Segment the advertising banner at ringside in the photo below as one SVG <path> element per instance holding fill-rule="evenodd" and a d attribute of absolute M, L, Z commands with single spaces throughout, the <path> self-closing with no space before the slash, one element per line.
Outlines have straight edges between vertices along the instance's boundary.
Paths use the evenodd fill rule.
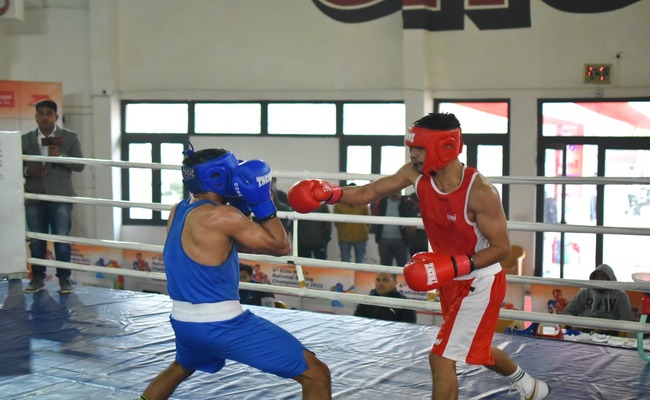
<path fill-rule="evenodd" d="M 0 80 L 0 126 L 2 130 L 20 131 L 25 133 L 36 128 L 35 115 L 35 105 L 39 102 L 45 100 L 51 100 L 57 103 L 59 119 L 56 125 L 63 126 L 62 84 L 58 82 L 43 82 L 21 81 Z"/>
<path fill-rule="evenodd" d="M 71 262 L 79 264 L 98 266 L 109 268 L 120 269 L 124 263 L 123 254 L 123 250 L 119 249 L 91 245 L 77 244 L 72 244 Z M 121 275 L 117 275 L 110 273 L 105 273 L 81 271 L 75 270 L 73 274 L 74 283 L 83 286 L 99 287 L 113 289 L 125 289 L 125 277 Z"/>
<path fill-rule="evenodd" d="M 0 276 L 13 273 L 25 273 L 27 260 L 25 248 L 25 223 L 23 183 L 21 151 L 21 136 L 19 132 L 0 131 L 0 185 L 3 189 L 0 204 L 0 219 L 2 223 L 2 229 L 0 229 L 0 252 L 3 256 L 3 260 L 0 264 Z"/>

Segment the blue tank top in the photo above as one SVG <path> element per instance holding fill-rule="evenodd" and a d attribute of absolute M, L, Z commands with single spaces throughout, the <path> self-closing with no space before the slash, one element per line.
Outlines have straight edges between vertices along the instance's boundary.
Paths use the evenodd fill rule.
<path fill-rule="evenodd" d="M 190 198 L 187 198 L 177 205 L 167 237 L 163 252 L 165 271 L 167 278 L 167 288 L 170 299 L 193 303 L 212 303 L 230 300 L 239 300 L 238 290 L 239 282 L 239 262 L 236 243 L 234 244 L 230 254 L 223 264 L 211 266 L 198 263 L 192 260 L 183 249 L 181 241 L 181 236 L 186 217 L 190 211 L 203 204 L 210 203 L 208 199 L 189 204 Z"/>

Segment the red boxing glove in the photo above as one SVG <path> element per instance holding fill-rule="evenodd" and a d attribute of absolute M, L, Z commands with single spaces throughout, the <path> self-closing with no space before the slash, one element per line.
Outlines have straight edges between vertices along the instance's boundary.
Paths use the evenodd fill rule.
<path fill-rule="evenodd" d="M 342 195 L 342 189 L 338 186 L 323 180 L 312 179 L 310 180 L 303 180 L 298 182 L 291 187 L 287 193 L 289 204 L 294 210 L 300 213 L 307 213 L 317 210 L 323 203 L 334 204 L 339 201 Z"/>
<path fill-rule="evenodd" d="M 413 291 L 427 291 L 439 288 L 456 277 L 468 274 L 474 270 L 473 260 L 468 255 L 458 255 L 452 256 L 427 252 L 421 252 L 415 254 L 412 258 L 411 262 L 405 265 L 403 272 L 407 284 Z"/>

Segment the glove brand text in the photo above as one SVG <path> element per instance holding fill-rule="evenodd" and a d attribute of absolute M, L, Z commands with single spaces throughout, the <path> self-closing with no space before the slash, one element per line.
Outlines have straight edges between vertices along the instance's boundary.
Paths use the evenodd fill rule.
<path fill-rule="evenodd" d="M 438 280 L 436 272 L 434 263 L 428 263 L 424 265 L 425 271 L 426 269 L 427 281 L 427 285 L 431 285 L 438 282 Z"/>
<path fill-rule="evenodd" d="M 265 175 L 257 177 L 258 187 L 261 187 L 271 182 L 271 175 L 270 173 Z"/>

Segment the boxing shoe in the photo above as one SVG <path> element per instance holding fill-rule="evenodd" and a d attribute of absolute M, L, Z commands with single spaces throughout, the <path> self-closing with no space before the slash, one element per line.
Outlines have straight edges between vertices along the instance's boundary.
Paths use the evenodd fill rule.
<path fill-rule="evenodd" d="M 515 389 L 519 392 L 520 396 L 520 400 L 541 400 L 546 399 L 549 394 L 551 390 L 549 385 L 545 382 L 535 378 L 533 387 L 531 391 L 527 392 L 525 387 L 520 381 L 513 384 Z"/>
<path fill-rule="evenodd" d="M 29 284 L 24 290 L 25 293 L 35 293 L 45 288 L 44 282 L 44 278 L 36 277 L 34 277 L 30 282 Z"/>
<path fill-rule="evenodd" d="M 74 289 L 70 280 L 71 279 L 65 278 L 60 278 L 59 281 L 60 288 L 58 292 L 61 294 L 69 294 L 74 292 Z"/>

